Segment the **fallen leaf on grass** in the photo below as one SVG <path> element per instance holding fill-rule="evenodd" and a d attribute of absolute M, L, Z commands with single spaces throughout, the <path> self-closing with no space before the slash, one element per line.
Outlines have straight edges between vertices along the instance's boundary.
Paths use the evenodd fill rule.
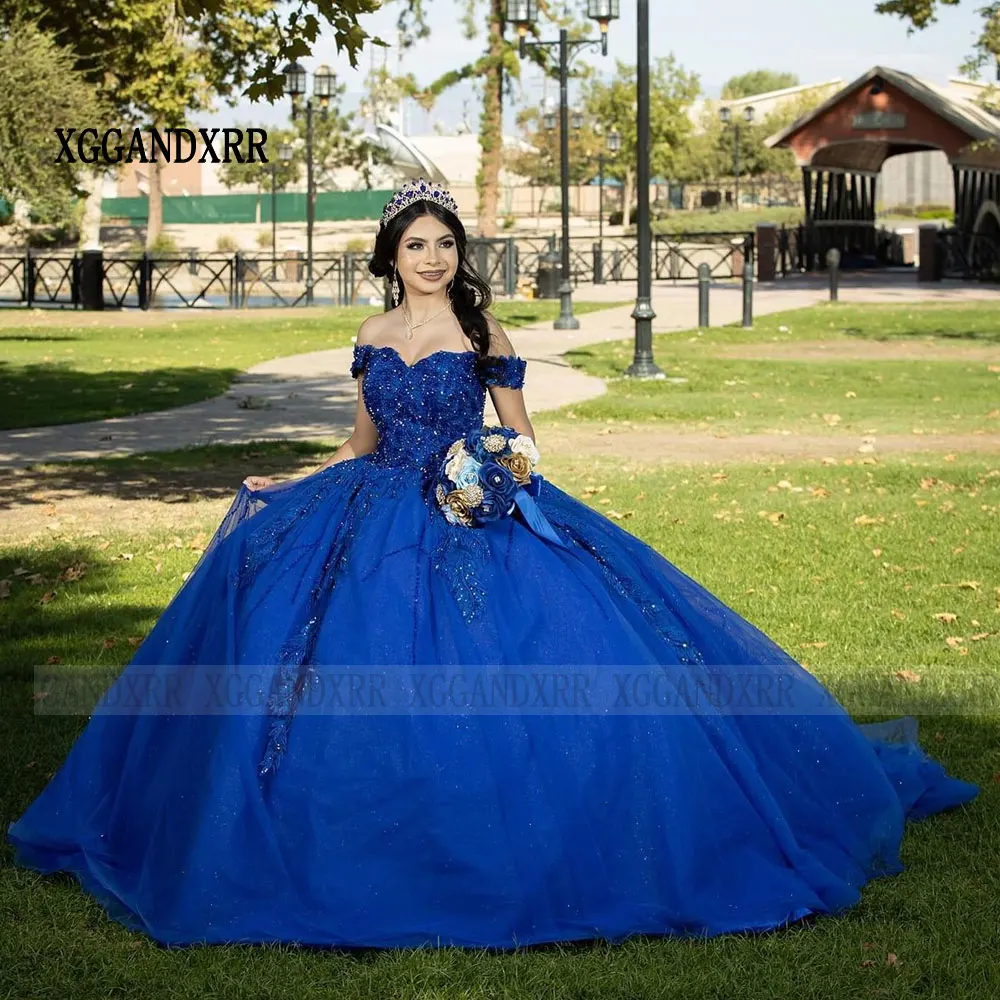
<path fill-rule="evenodd" d="M 105 638 L 102 642 L 102 649 L 108 650 L 114 648 L 116 645 L 116 640 L 112 638 Z"/>
<path fill-rule="evenodd" d="M 886 966 L 897 967 L 901 964 L 896 954 L 891 952 L 889 952 L 886 957 L 886 961 L 885 962 Z"/>
<path fill-rule="evenodd" d="M 965 637 L 954 636 L 950 636 L 945 639 L 946 644 L 951 648 L 959 647 L 965 641 Z"/>
<path fill-rule="evenodd" d="M 894 672 L 893 676 L 896 679 L 905 683 L 919 683 L 921 679 L 921 675 L 911 670 L 905 669 Z"/>
<path fill-rule="evenodd" d="M 892 617 L 900 621 L 905 620 L 907 616 L 902 612 L 897 609 L 892 609 L 891 613 Z"/>
<path fill-rule="evenodd" d="M 143 637 L 139 636 L 131 636 L 126 639 L 131 647 L 136 648 L 143 642 Z"/>
<path fill-rule="evenodd" d="M 939 613 L 935 613 L 931 616 L 942 623 L 949 624 L 957 620 L 957 614 L 946 612 Z"/>
<path fill-rule="evenodd" d="M 105 541 L 100 544 L 96 547 L 101 551 L 105 551 L 111 545 L 110 541 Z"/>
<path fill-rule="evenodd" d="M 126 561 L 130 561 L 134 559 L 134 553 L 120 553 L 119 558 Z"/>
<path fill-rule="evenodd" d="M 56 596 L 57 591 L 51 591 L 42 595 L 39 600 L 39 604 L 44 605 L 51 602 Z"/>
<path fill-rule="evenodd" d="M 31 700 L 36 702 L 44 699 L 49 696 L 50 692 L 46 691 L 40 691 L 38 692 L 34 692 L 31 696 Z"/>
<path fill-rule="evenodd" d="M 825 647 L 828 645 L 828 641 L 818 641 L 814 642 L 800 643 L 800 648 L 813 648 L 820 649 Z"/>
<path fill-rule="evenodd" d="M 46 661 L 46 665 L 55 665 L 61 663 L 61 658 L 58 656 L 50 656 Z"/>

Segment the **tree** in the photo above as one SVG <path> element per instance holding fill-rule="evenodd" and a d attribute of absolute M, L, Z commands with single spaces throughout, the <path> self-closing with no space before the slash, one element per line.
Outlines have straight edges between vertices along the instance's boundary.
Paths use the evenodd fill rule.
<path fill-rule="evenodd" d="M 426 87 L 422 95 L 425 105 L 445 90 L 464 80 L 481 78 L 483 105 L 480 123 L 481 166 L 477 178 L 478 198 L 478 228 L 482 235 L 495 236 L 500 189 L 499 176 L 504 159 L 502 122 L 505 95 L 511 96 L 514 81 L 520 79 L 520 62 L 517 45 L 506 37 L 505 0 L 456 0 L 463 12 L 462 20 L 468 39 L 479 37 L 480 25 L 485 25 L 486 48 L 482 55 L 465 66 L 445 74 Z M 397 0 L 403 7 L 399 21 L 399 28 L 404 45 L 412 45 L 430 34 L 425 12 L 431 0 Z M 582 38 L 584 27 L 570 14 L 561 14 L 564 4 L 554 4 L 552 0 L 539 0 L 539 11 L 545 26 L 566 26 L 571 38 Z M 529 58 L 551 76 L 557 75 L 558 62 L 551 48 L 545 50 L 531 49 Z M 589 73 L 583 68 L 575 75 L 585 78 Z"/>
<path fill-rule="evenodd" d="M 511 173 L 527 179 L 543 189 L 542 198 L 544 202 L 544 189 L 549 186 L 558 187 L 561 182 L 560 137 L 558 128 L 550 130 L 544 126 L 545 109 L 541 107 L 529 107 L 518 112 L 517 123 L 529 148 L 515 149 L 505 154 L 504 165 Z M 584 184 L 595 175 L 597 155 L 604 147 L 604 140 L 589 121 L 579 130 L 571 130 L 569 140 L 570 184 Z"/>
<path fill-rule="evenodd" d="M 280 45 L 276 0 L 187 0 L 189 10 L 179 10 L 176 0 L 63 0 L 57 5 L 38 0 L 0 0 L 0 25 L 27 11 L 74 57 L 74 68 L 93 84 L 114 117 L 114 123 L 123 127 L 164 128 L 184 126 L 192 113 L 209 109 L 217 96 L 235 104 L 234 89 L 247 83 L 262 53 L 274 53 Z M 154 244 L 162 224 L 162 203 L 158 162 L 150 163 L 147 245 Z M 90 197 L 99 202 L 100 184 L 95 184 Z"/>
<path fill-rule="evenodd" d="M 984 67 L 995 65 L 1000 58 L 1000 0 L 984 3 L 980 0 L 980 5 L 976 11 L 983 17 L 983 27 L 974 45 L 973 51 L 961 69 L 974 75 Z M 940 6 L 958 6 L 961 0 L 880 0 L 875 6 L 878 13 L 893 15 L 910 23 L 910 30 L 921 30 L 936 22 Z"/>
<path fill-rule="evenodd" d="M 69 123 L 99 121 L 104 113 L 95 89 L 73 65 L 72 57 L 47 34 L 31 23 L 18 19 L 0 33 L 0 193 L 11 204 L 18 202 L 29 204 L 33 218 L 40 223 L 66 225 L 72 218 L 72 205 L 78 194 L 78 168 L 65 161 L 56 163 L 58 148 L 53 147 L 55 129 L 68 127 Z"/>
<path fill-rule="evenodd" d="M 313 154 L 316 171 L 315 186 L 316 191 L 334 188 L 333 172 L 343 168 L 351 168 L 360 173 L 367 187 L 371 188 L 371 170 L 376 163 L 384 162 L 385 152 L 381 147 L 370 143 L 342 110 L 342 99 L 347 87 L 338 83 L 333 88 L 325 113 L 318 110 L 313 113 Z M 292 145 L 292 159 L 286 163 L 279 161 L 275 169 L 277 187 L 282 188 L 296 181 L 305 168 L 307 127 L 305 114 L 299 114 L 290 129 L 269 132 L 270 157 L 277 157 L 277 150 L 284 141 Z M 260 190 L 270 191 L 272 172 L 271 163 L 234 161 L 220 165 L 219 180 L 227 187 L 253 183 Z M 245 157 L 248 151 L 248 139 L 244 137 L 241 150 Z"/>
<path fill-rule="evenodd" d="M 697 75 L 686 72 L 671 55 L 656 60 L 650 71 L 650 162 L 652 174 L 673 175 L 684 165 L 683 151 L 694 128 L 687 110 L 701 91 Z M 601 126 L 604 133 L 616 130 L 621 134 L 621 147 L 619 155 L 609 162 L 606 173 L 623 182 L 623 218 L 627 221 L 630 217 L 635 190 L 638 143 L 636 112 L 637 79 L 635 66 L 618 61 L 613 79 L 608 83 L 598 79 L 590 80 L 585 89 L 585 106 L 590 117 Z"/>
<path fill-rule="evenodd" d="M 758 69 L 735 76 L 729 79 L 723 86 L 721 95 L 724 100 L 733 100 L 797 86 L 800 82 L 799 77 L 793 73 L 777 71 L 766 69 Z"/>

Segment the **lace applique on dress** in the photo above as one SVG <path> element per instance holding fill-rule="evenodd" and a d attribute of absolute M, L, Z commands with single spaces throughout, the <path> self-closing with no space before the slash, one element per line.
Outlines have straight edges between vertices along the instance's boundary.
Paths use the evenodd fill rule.
<path fill-rule="evenodd" d="M 588 537 L 588 523 L 577 520 L 568 510 L 562 509 L 552 518 L 573 543 L 593 557 L 601 567 L 606 580 L 616 592 L 639 608 L 645 619 L 676 651 L 681 663 L 687 665 L 704 665 L 704 659 L 687 630 L 660 595 L 656 594 L 636 581 L 626 567 L 617 567 L 609 562 L 597 544 Z"/>
<path fill-rule="evenodd" d="M 491 355 L 477 359 L 477 367 L 484 385 L 488 387 L 501 387 L 517 389 L 523 388 L 526 369 L 526 361 L 515 355 Z"/>

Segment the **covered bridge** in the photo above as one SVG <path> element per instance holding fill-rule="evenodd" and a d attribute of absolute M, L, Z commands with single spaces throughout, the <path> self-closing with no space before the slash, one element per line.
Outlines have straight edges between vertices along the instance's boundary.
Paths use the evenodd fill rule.
<path fill-rule="evenodd" d="M 980 276 L 997 268 L 1000 253 L 1000 119 L 969 100 L 952 95 L 905 72 L 876 66 L 840 90 L 811 112 L 766 141 L 769 146 L 791 149 L 802 172 L 806 214 L 800 237 L 804 242 L 800 255 L 809 269 L 822 265 L 827 251 L 836 246 L 846 261 L 889 264 L 900 263 L 899 240 L 876 226 L 878 177 L 887 158 L 923 150 L 941 150 L 947 155 L 953 171 L 955 220 L 953 228 L 920 231 L 921 278 L 954 273 Z"/>

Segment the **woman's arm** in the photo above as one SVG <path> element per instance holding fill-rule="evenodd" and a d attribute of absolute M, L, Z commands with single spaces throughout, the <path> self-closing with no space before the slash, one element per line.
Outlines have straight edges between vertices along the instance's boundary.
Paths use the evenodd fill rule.
<path fill-rule="evenodd" d="M 489 392 L 498 417 L 502 425 L 510 427 L 535 441 L 535 433 L 526 409 L 522 390 L 508 387 L 490 386 Z M 516 352 L 508 336 L 500 324 L 491 314 L 487 313 L 486 317 L 490 328 L 490 354 L 502 356 L 516 356 Z"/>

